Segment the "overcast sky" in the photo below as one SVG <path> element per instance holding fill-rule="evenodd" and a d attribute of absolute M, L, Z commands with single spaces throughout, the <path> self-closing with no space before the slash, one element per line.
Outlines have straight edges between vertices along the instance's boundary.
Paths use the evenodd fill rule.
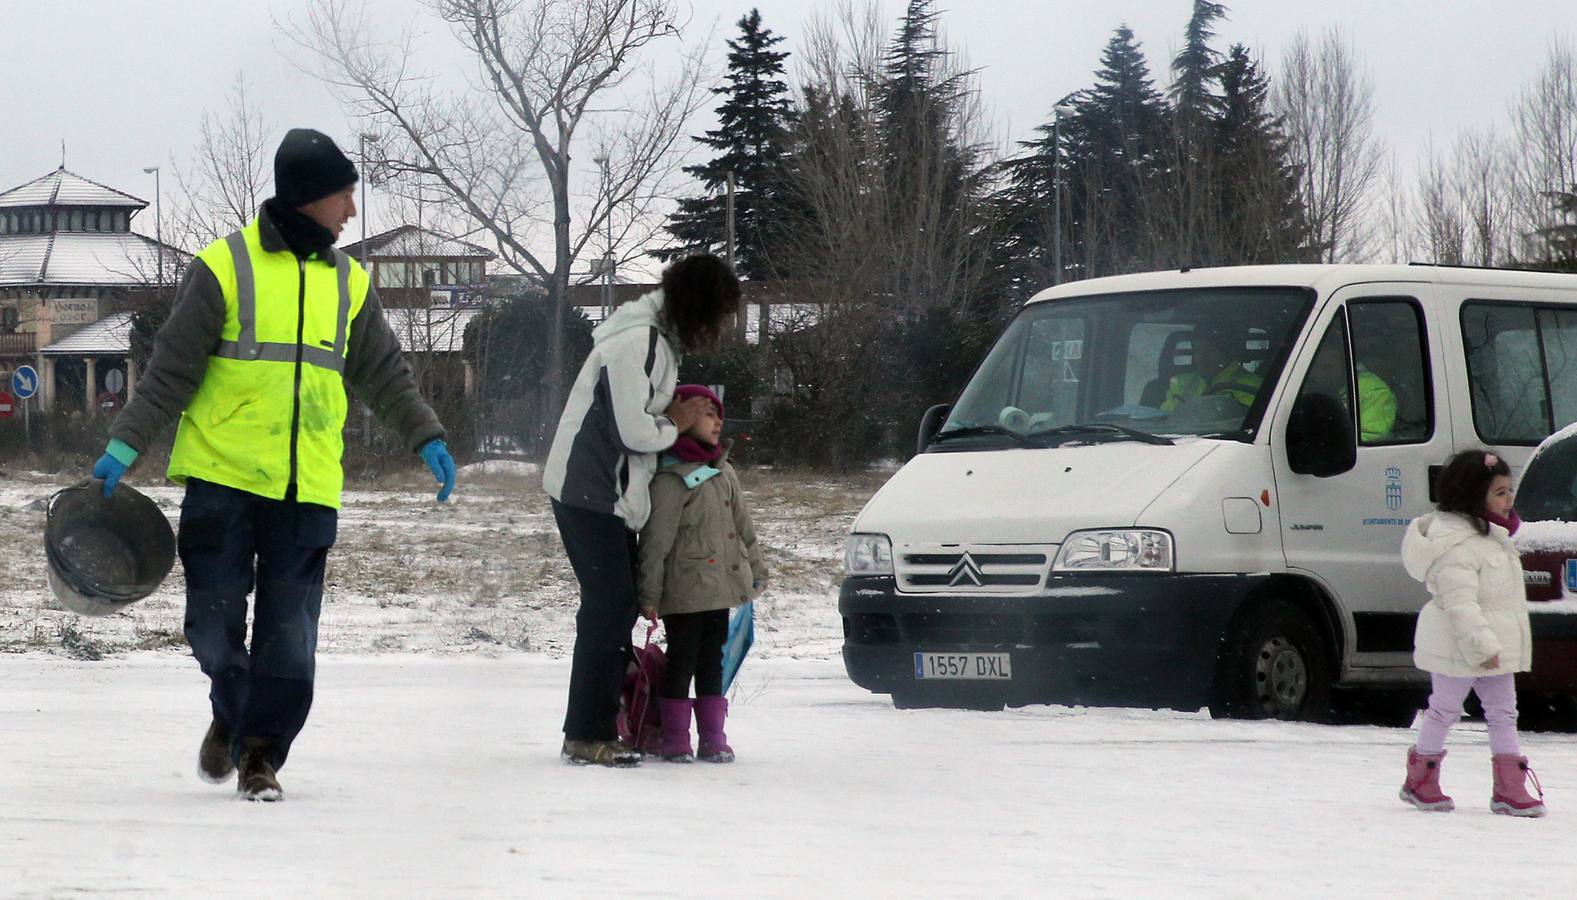
<path fill-rule="evenodd" d="M 228 86 L 243 69 L 266 117 L 278 127 L 315 126 L 348 145 L 356 128 L 328 92 L 292 65 L 274 22 L 300 18 L 307 0 L 0 0 L 0 30 L 6 50 L 5 76 L 0 79 L 0 191 L 35 178 L 60 166 L 63 140 L 67 169 L 152 201 L 155 186 L 142 167 L 188 161 L 202 110 L 222 110 Z M 1555 36 L 1577 37 L 1577 2 L 1567 0 L 1236 0 L 1218 31 L 1218 47 L 1245 42 L 1273 68 L 1289 38 L 1301 28 L 1314 33 L 1339 25 L 1351 36 L 1375 86 L 1379 132 L 1406 164 L 1418 159 L 1430 137 L 1447 148 L 1461 127 L 1484 122 L 1506 130 L 1508 106 L 1541 66 Z M 946 36 L 980 71 L 980 87 L 1005 139 L 1024 139 L 1047 118 L 1054 99 L 1087 85 L 1113 29 L 1125 21 L 1137 32 L 1161 86 L 1192 5 L 1188 0 L 956 0 L 938 3 Z M 782 48 L 794 52 L 810 10 L 828 2 L 689 0 L 691 41 L 717 23 L 714 58 L 720 65 L 736 19 L 756 5 L 766 26 L 787 38 Z M 418 65 L 458 79 L 465 63 L 440 22 L 422 18 L 419 0 L 376 0 L 373 7 L 392 30 L 420 20 L 433 50 Z M 893 24 L 905 4 L 885 0 L 879 6 Z M 376 203 L 370 225 L 373 233 L 396 224 L 379 220 Z M 174 179 L 164 177 L 165 200 L 170 200 Z M 360 234 L 355 221 L 347 229 L 347 241 Z M 138 217 L 150 234 L 152 214 Z M 709 127 L 704 116 L 691 133 Z"/>

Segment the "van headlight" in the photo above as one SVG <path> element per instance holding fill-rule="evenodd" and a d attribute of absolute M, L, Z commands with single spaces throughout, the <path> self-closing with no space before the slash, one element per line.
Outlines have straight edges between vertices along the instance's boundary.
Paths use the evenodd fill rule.
<path fill-rule="evenodd" d="M 850 535 L 846 544 L 845 563 L 845 572 L 849 575 L 890 575 L 894 573 L 890 539 L 886 535 L 854 533 Z"/>
<path fill-rule="evenodd" d="M 1065 540 L 1052 567 L 1054 571 L 1116 570 L 1121 571 L 1173 571 L 1175 558 L 1172 536 L 1168 532 L 1145 529 L 1100 529 L 1074 532 Z"/>

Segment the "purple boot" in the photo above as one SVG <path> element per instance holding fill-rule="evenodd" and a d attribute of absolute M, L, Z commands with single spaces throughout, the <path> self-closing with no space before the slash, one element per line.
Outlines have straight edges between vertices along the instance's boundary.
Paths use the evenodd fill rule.
<path fill-rule="evenodd" d="M 688 699 L 672 699 L 659 697 L 659 715 L 661 727 L 661 756 L 666 762 L 689 763 L 695 761 L 690 740 L 690 725 L 694 700 Z"/>
<path fill-rule="evenodd" d="M 1406 780 L 1400 792 L 1401 799 L 1424 811 L 1454 811 L 1454 801 L 1442 792 L 1439 783 L 1441 763 L 1445 755 L 1445 751 L 1435 754 L 1420 754 L 1415 747 L 1410 747 L 1407 756 L 1407 771 Z"/>
<path fill-rule="evenodd" d="M 727 742 L 724 726 L 728 704 L 725 697 L 718 695 L 699 696 L 695 701 L 695 712 L 699 735 L 698 757 L 704 761 L 718 763 L 733 763 L 736 755 Z"/>

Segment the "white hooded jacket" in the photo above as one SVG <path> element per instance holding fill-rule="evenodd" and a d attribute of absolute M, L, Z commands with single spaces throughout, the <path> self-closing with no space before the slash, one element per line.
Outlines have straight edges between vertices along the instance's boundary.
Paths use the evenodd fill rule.
<path fill-rule="evenodd" d="M 1531 669 L 1531 632 L 1520 556 L 1506 529 L 1491 522 L 1489 535 L 1481 534 L 1471 519 L 1455 513 L 1437 512 L 1421 516 L 1409 524 L 1402 543 L 1403 562 L 1409 575 L 1425 584 L 1432 597 L 1420 612 L 1415 633 L 1414 664 L 1427 672 L 1459 677 L 1477 677 L 1527 671 Z M 1482 664 L 1499 655 L 1499 667 L 1487 670 Z"/>
<path fill-rule="evenodd" d="M 673 445 L 680 433 L 665 413 L 677 385 L 680 355 L 661 318 L 664 296 L 660 288 L 620 307 L 593 331 L 594 344 L 570 391 L 543 472 L 544 487 L 552 498 L 566 505 L 620 516 L 632 531 L 645 525 L 650 510 L 649 483 L 657 468 L 657 454 Z"/>

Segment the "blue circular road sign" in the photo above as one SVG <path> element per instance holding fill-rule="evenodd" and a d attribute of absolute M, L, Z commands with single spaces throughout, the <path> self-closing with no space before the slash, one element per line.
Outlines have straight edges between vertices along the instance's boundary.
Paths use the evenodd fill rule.
<path fill-rule="evenodd" d="M 38 392 L 39 380 L 37 372 L 32 366 L 22 365 L 17 368 L 12 375 L 11 384 L 13 393 L 20 399 L 28 399 Z"/>

